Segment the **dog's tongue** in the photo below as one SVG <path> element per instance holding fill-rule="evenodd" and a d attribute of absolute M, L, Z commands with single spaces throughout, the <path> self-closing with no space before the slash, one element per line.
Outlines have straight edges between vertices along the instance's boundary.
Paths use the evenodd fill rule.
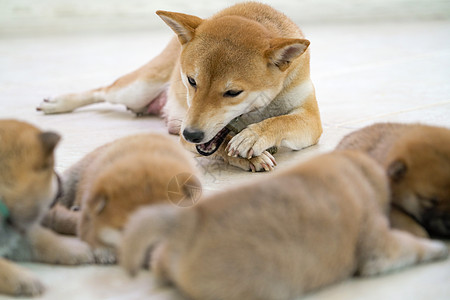
<path fill-rule="evenodd" d="M 217 151 L 220 146 L 223 142 L 225 138 L 230 131 L 231 130 L 226 127 L 220 131 L 209 141 L 203 144 L 196 145 L 197 152 L 203 156 L 207 156 L 211 155 Z"/>

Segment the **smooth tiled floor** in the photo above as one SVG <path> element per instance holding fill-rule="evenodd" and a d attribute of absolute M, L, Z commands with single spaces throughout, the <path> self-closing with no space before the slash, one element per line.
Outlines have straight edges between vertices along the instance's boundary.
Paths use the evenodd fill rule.
<path fill-rule="evenodd" d="M 325 132 L 318 145 L 296 152 L 284 151 L 277 154 L 278 170 L 319 153 L 332 150 L 342 137 L 353 130 L 375 122 L 389 121 L 408 122 L 420 122 L 450 127 L 450 20 L 427 22 L 366 24 L 333 24 L 303 26 L 304 31 L 312 43 L 312 77 L 315 84 Z M 87 89 L 111 82 L 119 76 L 143 64 L 160 51 L 170 37 L 168 31 L 107 34 L 100 36 L 42 36 L 15 38 L 0 38 L 0 118 L 16 118 L 29 121 L 45 129 L 55 130 L 63 134 L 63 140 L 57 150 L 57 168 L 60 172 L 101 144 L 129 134 L 149 131 L 166 132 L 163 121 L 155 117 L 137 118 L 119 105 L 100 104 L 84 108 L 70 114 L 44 116 L 34 110 L 44 96 Z M 42 299 L 176 299 L 171 290 L 155 289 L 150 272 L 143 272 L 134 280 L 127 277 L 117 266 L 85 266 L 69 268 L 36 264 L 25 264 L 42 279 L 49 289 Z M 310 299 L 450 299 L 450 260 L 421 266 L 385 276 L 367 279 L 353 279 L 308 296 Z M 206 192 L 225 188 L 235 183 L 267 175 L 263 173 L 252 174 L 202 158 L 198 162 Z"/>

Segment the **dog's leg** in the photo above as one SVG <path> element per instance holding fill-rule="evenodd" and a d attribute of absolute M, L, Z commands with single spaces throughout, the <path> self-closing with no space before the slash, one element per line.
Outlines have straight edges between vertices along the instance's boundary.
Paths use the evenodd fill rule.
<path fill-rule="evenodd" d="M 298 150 L 316 144 L 322 132 L 321 123 L 317 104 L 312 94 L 303 105 L 289 114 L 266 119 L 258 123 L 252 124 L 231 139 L 226 150 L 232 155 L 247 158 L 260 156 L 264 151 L 274 146 L 283 146 L 294 150 Z"/>
<path fill-rule="evenodd" d="M 169 79 L 177 61 L 180 50 L 180 45 L 176 38 L 173 38 L 162 52 L 148 63 L 139 69 L 120 78 L 111 85 L 80 93 L 67 94 L 45 99 L 36 109 L 47 114 L 70 112 L 77 108 L 95 103 L 104 102 L 108 102 L 118 104 L 122 104 L 134 112 L 139 114 L 154 113 L 159 113 L 166 100 L 166 90 Z"/>
<path fill-rule="evenodd" d="M 27 233 L 33 249 L 33 260 L 39 262 L 54 264 L 74 265 L 92 263 L 94 262 L 94 256 L 89 246 L 85 243 L 74 237 L 66 237 L 55 233 L 39 225 L 35 225 Z"/>
<path fill-rule="evenodd" d="M 420 238 L 414 236 L 409 233 L 394 229 L 389 229 L 387 220 L 386 219 L 379 222 L 373 227 L 371 231 L 364 235 L 364 239 L 361 243 L 358 273 L 363 276 L 368 276 L 381 274 L 400 269 L 419 263 L 442 259 L 448 257 L 448 248 L 443 242 Z"/>
<path fill-rule="evenodd" d="M 44 287 L 42 283 L 32 274 L 27 270 L 5 259 L 0 258 L 0 294 L 6 294 L 16 296 L 36 296 L 41 295 L 44 291 Z"/>

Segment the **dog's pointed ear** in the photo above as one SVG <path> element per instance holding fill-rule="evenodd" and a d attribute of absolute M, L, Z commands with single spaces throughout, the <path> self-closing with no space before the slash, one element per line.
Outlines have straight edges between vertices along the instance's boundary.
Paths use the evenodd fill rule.
<path fill-rule="evenodd" d="M 91 206 L 92 212 L 96 215 L 98 215 L 105 209 L 108 199 L 105 195 L 99 195 L 93 199 L 92 198 Z"/>
<path fill-rule="evenodd" d="M 156 13 L 177 35 L 179 40 L 182 45 L 188 42 L 193 38 L 195 34 L 195 30 L 201 23 L 204 20 L 195 16 L 179 13 L 158 10 Z"/>
<path fill-rule="evenodd" d="M 291 62 L 304 53 L 307 49 L 310 44 L 310 41 L 305 39 L 279 38 L 275 38 L 270 41 L 270 47 L 265 52 L 265 56 L 269 61 L 271 63 L 276 66 L 282 71 L 284 71 L 290 66 Z"/>
<path fill-rule="evenodd" d="M 49 132 L 43 132 L 39 134 L 39 139 L 41 142 L 43 149 L 45 155 L 48 156 L 52 154 L 53 154 L 55 148 L 61 138 L 59 134 L 53 132 L 47 131 Z"/>
<path fill-rule="evenodd" d="M 408 168 L 406 164 L 403 160 L 399 159 L 397 159 L 392 162 L 389 165 L 387 170 L 387 174 L 390 179 L 394 182 L 398 182 L 402 180 L 407 172 Z"/>

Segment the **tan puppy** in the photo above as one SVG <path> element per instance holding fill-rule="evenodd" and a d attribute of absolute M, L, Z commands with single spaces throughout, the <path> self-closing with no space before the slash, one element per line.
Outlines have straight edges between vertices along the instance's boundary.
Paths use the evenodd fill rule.
<path fill-rule="evenodd" d="M 44 288 L 38 279 L 26 270 L 9 260 L 28 261 L 59 264 L 77 264 L 93 262 L 93 255 L 87 245 L 77 239 L 59 236 L 52 232 L 40 226 L 39 222 L 49 207 L 52 200 L 56 198 L 58 191 L 58 181 L 54 169 L 54 149 L 60 138 L 55 132 L 43 132 L 31 125 L 26 123 L 12 120 L 0 120 L 0 294 L 7 294 L 19 296 L 33 296 L 41 294 Z"/>
<path fill-rule="evenodd" d="M 390 229 L 386 216 L 388 208 L 388 182 L 383 170 L 377 163 L 364 154 L 356 152 L 338 152 L 320 156 L 298 166 L 257 182 L 220 193 L 204 199 L 191 209 L 179 209 L 171 205 L 143 208 L 130 218 L 122 242 L 120 264 L 132 274 L 136 274 L 141 265 L 148 247 L 158 245 L 153 256 L 152 267 L 158 279 L 175 284 L 180 291 L 190 299 L 203 300 L 260 300 L 293 299 L 310 291 L 344 279 L 354 274 L 369 275 L 381 274 L 418 263 L 447 257 L 448 251 L 444 243 L 418 238 L 404 232 Z"/>
<path fill-rule="evenodd" d="M 392 191 L 392 202 L 393 208 L 390 218 L 393 226 L 413 233 L 419 236 L 428 236 L 427 232 L 433 236 L 450 237 L 450 129 L 416 124 L 408 124 L 382 123 L 363 128 L 345 137 L 336 148 L 361 150 L 367 153 L 377 160 L 386 170 L 389 177 Z"/>
<path fill-rule="evenodd" d="M 310 43 L 296 25 L 283 14 L 266 5 L 254 2 L 236 4 L 207 19 L 173 12 L 161 11 L 156 12 L 177 35 L 179 43 L 173 39 L 160 55 L 141 68 L 120 78 L 109 86 L 78 94 L 68 94 L 44 100 L 37 109 L 47 113 L 68 112 L 85 105 L 104 101 L 123 104 L 133 111 L 139 113 L 159 113 L 162 107 L 168 122 L 169 132 L 182 135 L 185 146 L 204 155 L 211 155 L 216 151 L 226 162 L 244 169 L 257 171 L 272 170 L 276 161 L 266 150 L 274 146 L 283 146 L 297 150 L 316 144 L 322 132 L 321 123 L 313 85 L 310 78 L 309 53 L 308 47 Z M 227 125 L 238 117 L 243 130 L 233 137 L 225 140 L 228 132 Z"/>
<path fill-rule="evenodd" d="M 194 165 L 192 159 L 188 153 L 169 137 L 150 133 L 130 136 L 116 140 L 93 151 L 67 171 L 63 177 L 63 182 L 66 192 L 59 200 L 59 204 L 47 216 L 45 224 L 57 231 L 72 234 L 78 233 L 81 239 L 87 242 L 93 247 L 114 250 L 116 244 L 120 239 L 122 229 L 130 214 L 140 206 L 159 203 L 169 203 L 170 199 L 178 202 L 184 197 L 184 201 L 195 201 L 197 194 L 201 189 L 200 183 L 195 175 Z M 112 252 L 113 257 L 102 257 L 99 262 L 113 262 L 115 256 Z M 171 194 L 179 192 L 180 199 L 175 200 L 177 195 Z M 177 186 L 168 186 L 172 183 L 178 182 Z"/>

